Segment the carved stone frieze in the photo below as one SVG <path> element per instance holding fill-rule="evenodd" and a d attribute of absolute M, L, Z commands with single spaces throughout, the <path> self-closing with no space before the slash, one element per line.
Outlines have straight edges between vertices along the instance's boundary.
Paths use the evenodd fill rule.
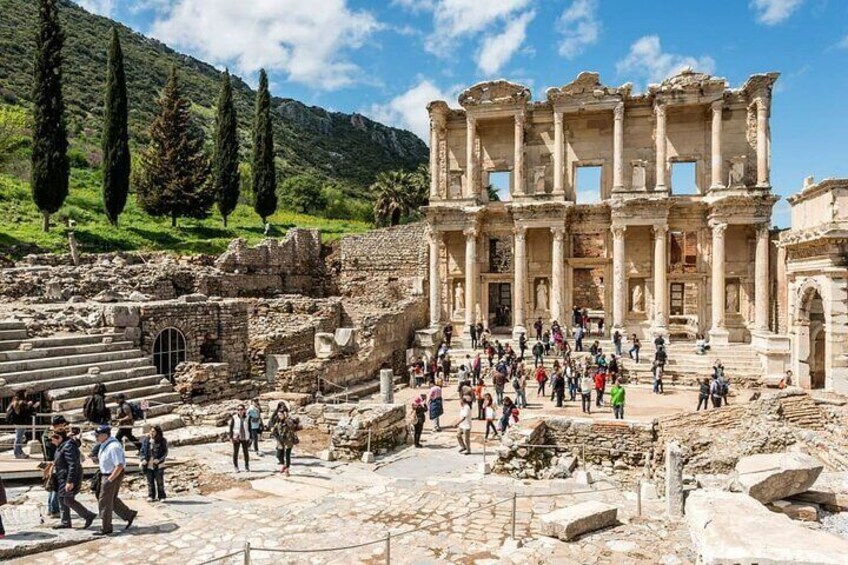
<path fill-rule="evenodd" d="M 529 88 L 520 84 L 504 80 L 482 82 L 474 85 L 462 92 L 459 97 L 459 104 L 464 107 L 487 105 L 525 104 L 531 100 L 531 92 Z"/>

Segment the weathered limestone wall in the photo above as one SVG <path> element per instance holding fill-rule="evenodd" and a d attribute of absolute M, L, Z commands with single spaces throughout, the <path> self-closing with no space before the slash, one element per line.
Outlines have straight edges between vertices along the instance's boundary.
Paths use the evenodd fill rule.
<path fill-rule="evenodd" d="M 340 243 L 340 286 L 344 294 L 360 295 L 382 292 L 384 286 L 390 283 L 401 283 L 407 290 L 407 296 L 412 287 L 413 279 L 426 276 L 427 256 L 427 248 L 423 221 L 410 224 L 375 230 L 363 234 L 353 235 L 343 238 Z"/>
<path fill-rule="evenodd" d="M 596 420 L 580 418 L 547 418 L 545 422 L 545 443 L 568 449 L 575 453 L 579 451 L 585 460 L 600 464 L 606 461 L 624 460 L 628 465 L 644 465 L 646 456 L 652 452 L 655 435 L 655 424 L 651 422 L 642 422 L 619 420 Z"/>
<path fill-rule="evenodd" d="M 262 390 L 262 381 L 250 380 L 233 381 L 228 363 L 205 363 L 187 362 L 179 365 L 174 376 L 175 383 L 174 388 L 181 395 L 183 403 L 193 403 L 198 404 L 223 400 L 237 399 L 246 400 L 256 397 Z"/>
<path fill-rule="evenodd" d="M 368 449 L 370 432 L 370 452 L 377 454 L 386 453 L 399 446 L 406 444 L 409 433 L 409 427 L 406 421 L 406 407 L 401 404 L 313 404 L 304 409 L 305 415 L 324 431 L 331 434 L 332 449 L 337 459 L 356 460 Z"/>

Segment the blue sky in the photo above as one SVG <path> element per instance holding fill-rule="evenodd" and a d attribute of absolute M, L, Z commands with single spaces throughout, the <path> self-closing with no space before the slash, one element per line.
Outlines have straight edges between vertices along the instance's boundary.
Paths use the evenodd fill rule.
<path fill-rule="evenodd" d="M 848 0 L 679 0 L 675 2 L 620 0 L 117 0 L 77 0 L 84 8 L 116 19 L 177 49 L 232 71 L 253 84 L 260 67 L 268 69 L 274 94 L 345 112 L 361 112 L 380 121 L 416 132 L 426 140 L 427 118 L 424 107 L 430 99 L 443 98 L 454 106 L 458 91 L 480 80 L 504 77 L 530 86 L 535 99 L 542 99 L 546 88 L 570 82 L 581 70 L 596 70 L 606 84 L 634 83 L 638 91 L 687 65 L 728 79 L 732 87 L 739 86 L 751 73 L 781 71 L 772 108 L 772 182 L 779 195 L 796 193 L 806 175 L 848 177 Z M 785 225 L 787 205 L 779 203 L 775 223 Z"/>

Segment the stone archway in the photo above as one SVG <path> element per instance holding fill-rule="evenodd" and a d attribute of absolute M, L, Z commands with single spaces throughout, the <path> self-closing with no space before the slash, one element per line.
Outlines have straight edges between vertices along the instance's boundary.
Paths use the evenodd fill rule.
<path fill-rule="evenodd" d="M 810 377 L 810 388 L 815 389 L 825 388 L 825 366 L 826 332 L 824 326 L 823 321 L 812 321 L 811 319 L 809 341 L 810 339 L 810 351 L 807 363 L 809 367 Z"/>
<path fill-rule="evenodd" d="M 795 359 L 796 373 L 799 385 L 805 388 L 826 388 L 826 363 L 828 346 L 824 304 L 819 286 L 811 281 L 800 288 L 797 312 L 795 319 Z"/>

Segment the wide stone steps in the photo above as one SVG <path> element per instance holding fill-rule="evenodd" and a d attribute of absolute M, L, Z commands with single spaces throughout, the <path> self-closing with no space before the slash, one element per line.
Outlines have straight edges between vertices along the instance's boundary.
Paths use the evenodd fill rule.
<path fill-rule="evenodd" d="M 27 350 L 22 350 L 4 351 L 0 352 L 0 362 L 39 359 L 50 357 L 56 357 L 83 354 L 99 353 L 124 350 L 134 348 L 133 343 L 129 341 L 117 341 L 109 343 L 99 343 L 80 345 L 73 345 Z"/>
<path fill-rule="evenodd" d="M 84 390 L 86 395 L 90 394 L 92 385 L 99 383 L 105 384 L 107 388 L 107 393 L 111 393 L 114 384 L 132 378 L 156 375 L 156 368 L 152 365 L 143 365 L 137 367 L 97 373 L 85 373 L 27 382 L 7 385 L 11 388 L 25 388 L 32 393 L 45 391 L 58 392 L 64 389 L 77 389 Z"/>
<path fill-rule="evenodd" d="M 131 387 L 136 383 L 128 382 L 124 382 L 122 387 L 114 392 L 107 395 L 107 398 L 113 398 L 119 393 L 124 394 L 128 400 L 132 401 L 137 400 L 148 399 L 158 394 L 172 392 L 173 389 L 170 383 L 164 384 L 157 382 L 150 384 L 146 384 L 137 388 L 124 388 L 124 386 Z M 53 405 L 55 411 L 64 412 L 81 408 L 84 404 L 86 396 L 80 396 L 62 400 L 54 400 Z"/>
<path fill-rule="evenodd" d="M 155 385 L 159 385 L 165 376 L 157 374 L 154 367 L 142 367 L 134 370 L 138 372 L 123 372 L 123 376 L 118 372 L 111 374 L 106 374 L 111 380 L 100 379 L 96 382 L 105 384 L 107 392 L 107 398 L 117 394 L 119 388 L 123 390 Z M 87 396 L 91 394 L 93 382 L 82 385 L 48 390 L 48 396 L 54 400 L 54 407 L 60 402 Z M 102 377 L 104 373 L 96 376 Z"/>
<path fill-rule="evenodd" d="M 28 344 L 34 349 L 40 349 L 64 346 L 103 343 L 104 338 L 110 338 L 114 341 L 126 339 L 123 333 L 106 333 L 102 334 L 87 334 L 47 337 L 40 338 L 4 340 L 0 341 L 0 351 L 19 350 L 22 344 Z"/>
<path fill-rule="evenodd" d="M 89 373 L 91 369 L 97 368 L 103 372 L 147 366 L 151 365 L 151 360 L 147 357 L 136 356 L 132 358 L 101 362 L 57 367 L 27 371 L 21 371 L 3 374 L 0 378 L 4 378 L 8 384 L 15 384 L 29 382 L 34 382 L 40 380 Z"/>
<path fill-rule="evenodd" d="M 42 369 L 61 368 L 84 365 L 89 366 L 97 366 L 101 363 L 140 358 L 144 354 L 137 349 L 123 349 L 121 350 L 50 357 L 0 362 L 0 379 L 6 374 L 14 374 L 22 372 L 34 372 Z"/>
<path fill-rule="evenodd" d="M 0 340 L 22 340 L 27 338 L 27 332 L 25 328 L 23 329 L 0 329 Z"/>
<path fill-rule="evenodd" d="M 166 415 L 172 412 L 176 403 L 180 402 L 180 395 L 175 392 L 167 392 L 148 396 L 145 399 L 151 402 L 151 406 L 147 413 L 148 418 Z M 76 423 L 85 421 L 81 408 L 64 411 L 62 412 L 70 422 Z M 117 404 L 113 402 L 106 405 L 114 412 Z"/>

